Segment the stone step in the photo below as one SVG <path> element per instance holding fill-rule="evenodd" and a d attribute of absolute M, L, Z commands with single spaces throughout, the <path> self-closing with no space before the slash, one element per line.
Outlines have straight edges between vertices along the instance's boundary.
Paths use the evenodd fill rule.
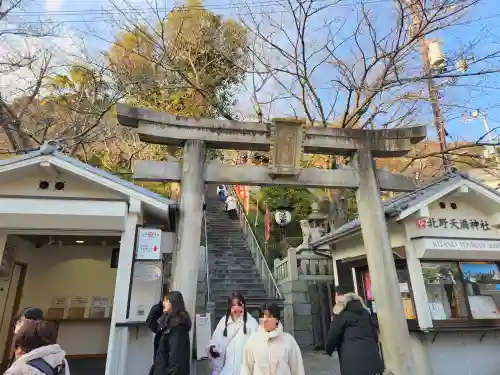
<path fill-rule="evenodd" d="M 221 296 L 221 295 L 228 296 L 235 292 L 239 292 L 250 297 L 261 298 L 262 296 L 267 294 L 264 287 L 261 285 L 256 285 L 252 287 L 246 288 L 241 285 L 242 284 L 234 283 L 230 285 L 212 285 L 210 290 L 211 294 Z"/>
<path fill-rule="evenodd" d="M 232 293 L 240 291 L 244 296 L 248 297 L 263 298 L 267 297 L 267 293 L 262 286 L 258 287 L 250 288 L 244 288 L 239 285 L 235 285 L 233 286 L 229 286 L 225 288 L 211 288 L 211 294 L 216 302 L 222 297 L 226 298 L 229 297 Z"/>
<path fill-rule="evenodd" d="M 223 209 L 224 203 L 219 200 L 216 194 L 216 186 L 207 187 L 206 194 L 206 199 L 208 258 L 210 274 L 210 284 L 211 298 L 215 303 L 217 320 L 225 314 L 227 307 L 227 298 L 235 291 L 243 292 L 247 300 L 258 301 L 267 300 L 267 295 L 258 270 L 248 246 L 247 240 L 241 228 L 238 220 L 231 220 Z"/>
<path fill-rule="evenodd" d="M 239 272 L 232 273 L 228 274 L 224 274 L 215 272 L 211 272 L 209 276 L 210 282 L 221 283 L 233 282 L 244 283 L 249 283 L 262 282 L 260 276 L 257 272 L 249 274 L 243 274 L 243 275 Z"/>
<path fill-rule="evenodd" d="M 208 247 L 209 247 L 208 252 L 212 254 L 224 255 L 230 253 L 234 256 L 251 257 L 251 254 L 246 243 L 241 245 L 227 245 L 229 244 L 220 245 L 210 244 L 209 242 Z"/>
<path fill-rule="evenodd" d="M 221 305 L 221 307 L 226 308 L 228 302 L 228 298 L 231 294 L 230 292 L 228 295 L 222 296 L 213 296 L 213 298 L 212 299 L 215 304 L 215 305 L 217 309 L 217 305 Z M 267 296 L 263 295 L 245 295 L 245 298 L 253 298 L 253 297 L 264 300 Z"/>
<path fill-rule="evenodd" d="M 241 278 L 236 275 L 232 277 L 217 277 L 215 281 L 211 276 L 210 279 L 210 285 L 217 286 L 223 286 L 244 285 L 254 285 L 252 286 L 260 285 L 263 289 L 263 284 L 259 275 L 256 275 L 252 278 Z"/>
<path fill-rule="evenodd" d="M 235 272 L 224 272 L 229 270 L 216 270 L 212 267 L 209 274 L 211 281 L 212 278 L 224 280 L 234 280 L 236 276 L 238 280 L 244 279 L 251 279 L 255 281 L 258 276 L 259 283 L 261 281 L 260 274 L 254 269 L 250 269 L 234 270 L 231 270 Z M 241 271 L 255 271 L 253 272 L 241 273 Z"/>
<path fill-rule="evenodd" d="M 218 266 L 222 267 L 234 265 L 239 266 L 250 266 L 254 267 L 255 265 L 253 261 L 253 259 L 245 259 L 225 258 L 227 259 L 222 258 L 218 258 L 209 263 L 210 264 L 214 266 Z"/>
<path fill-rule="evenodd" d="M 222 267 L 226 268 L 231 271 L 246 270 L 250 271 L 255 270 L 255 266 L 254 265 L 246 264 L 224 264 L 226 265 L 221 265 L 218 267 Z M 211 267 L 211 271 L 212 270 L 216 272 L 218 271 L 214 270 L 214 267 Z"/>
<path fill-rule="evenodd" d="M 250 269 L 243 269 L 224 267 L 226 268 L 217 268 L 211 267 L 209 270 L 209 276 L 214 277 L 225 278 L 237 276 L 241 275 L 243 277 L 250 277 L 254 278 L 255 277 L 260 276 L 256 268 Z"/>
<path fill-rule="evenodd" d="M 262 286 L 256 288 L 246 289 L 236 284 L 227 287 L 217 288 L 211 288 L 210 292 L 214 296 L 222 297 L 223 296 L 227 298 L 234 292 L 239 292 L 243 294 L 247 298 L 264 298 L 268 295 L 265 290 Z"/>
<path fill-rule="evenodd" d="M 213 257 L 214 261 L 231 261 L 235 262 L 239 261 L 244 262 L 250 261 L 253 262 L 253 257 L 249 254 L 242 254 L 239 252 L 235 252 L 237 253 L 228 251 L 229 252 L 219 252 L 214 254 L 214 253 L 209 252 L 209 256 Z"/>
<path fill-rule="evenodd" d="M 261 278 L 238 278 L 232 277 L 230 278 L 218 278 L 215 280 L 212 278 L 210 278 L 210 283 L 214 288 L 217 286 L 222 286 L 220 287 L 226 286 L 237 285 L 244 288 L 246 287 L 251 288 L 258 286 L 263 289 L 263 284 Z"/>
<path fill-rule="evenodd" d="M 249 260 L 253 261 L 253 257 L 249 254 L 243 254 L 242 252 L 238 251 L 232 251 L 228 250 L 226 251 L 208 252 L 210 256 L 212 256 L 216 259 L 228 259 L 239 261 L 237 260 L 245 261 Z"/>
<path fill-rule="evenodd" d="M 244 265 L 248 264 L 255 265 L 253 258 L 249 257 L 239 257 L 223 256 L 219 255 L 215 256 L 215 254 L 212 259 L 209 259 L 209 264 L 213 266 L 218 266 L 223 267 L 227 265 L 228 264 L 238 265 L 240 264 Z M 211 256 L 209 253 L 209 257 Z"/>

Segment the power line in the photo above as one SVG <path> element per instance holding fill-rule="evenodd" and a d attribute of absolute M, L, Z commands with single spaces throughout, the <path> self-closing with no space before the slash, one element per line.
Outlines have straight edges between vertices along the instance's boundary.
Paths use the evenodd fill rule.
<path fill-rule="evenodd" d="M 59 11 L 37 12 L 11 12 L 8 16 L 29 17 L 40 17 L 53 15 L 58 16 L 84 15 L 103 16 L 134 14 L 141 15 L 149 13 L 154 14 L 165 12 L 170 12 L 172 8 L 127 8 L 118 10 L 92 9 L 73 11 Z M 91 19 L 79 19 L 53 20 L 49 19 L 43 20 L 29 21 L 22 19 L 22 23 L 26 25 L 51 24 L 60 24 L 81 23 L 92 24 L 104 22 L 109 22 L 109 18 L 95 18 Z M 267 10 L 239 12 L 228 14 L 228 16 L 268 15 L 277 14 L 282 14 L 290 12 L 289 8 L 281 10 Z M 494 19 L 500 17 L 500 13 L 455 23 L 448 26 L 461 26 L 480 21 Z M 252 6 L 262 7 L 266 4 L 284 4 L 274 1 L 260 1 L 251 3 Z M 335 4 L 329 5 L 329 7 L 340 8 L 349 8 L 361 4 L 360 2 L 353 4 Z M 236 9 L 236 7 L 226 6 L 222 6 L 217 9 L 209 8 L 199 8 L 207 11 Z M 371 0 L 361 3 L 363 4 L 375 4 L 388 3 L 388 0 Z M 324 2 L 332 0 L 315 0 L 315 2 Z M 4 21 L 11 24 L 16 24 L 17 22 Z M 191 16 L 185 16 L 185 18 L 194 18 Z"/>
<path fill-rule="evenodd" d="M 177 6 L 173 6 L 168 8 L 163 7 L 131 8 L 109 9 L 94 9 L 72 10 L 44 11 L 28 11 L 22 12 L 14 11 L 9 13 L 9 16 L 53 16 L 77 15 L 82 14 L 120 14 L 130 12 L 138 13 L 149 12 L 169 12 Z M 286 7 L 289 6 L 276 0 L 262 0 L 249 3 L 240 3 L 241 5 L 234 4 L 230 5 L 198 6 L 189 7 L 190 9 L 199 10 L 205 10 L 212 11 L 238 9 L 244 7 L 257 7 L 275 5 Z M 348 4 L 333 4 L 327 6 L 330 8 L 351 8 L 362 4 L 360 3 L 350 3 Z M 370 0 L 362 3 L 363 5 L 388 3 L 388 0 Z M 320 3 L 329 2 L 332 0 L 315 0 L 314 3 Z"/>

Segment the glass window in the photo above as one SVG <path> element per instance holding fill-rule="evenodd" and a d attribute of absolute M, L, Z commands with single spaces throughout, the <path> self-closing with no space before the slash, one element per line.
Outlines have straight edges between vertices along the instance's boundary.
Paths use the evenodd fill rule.
<path fill-rule="evenodd" d="M 406 319 L 416 319 L 416 315 L 413 306 L 413 302 L 411 296 L 410 289 L 409 284 L 410 286 L 410 281 L 409 274 L 406 269 L 397 268 L 397 273 L 400 291 L 403 302 L 403 305 Z"/>
<path fill-rule="evenodd" d="M 500 319 L 500 312 L 498 306 L 500 306 L 500 272 L 497 264 L 485 262 L 471 262 L 467 263 L 460 263 L 465 282 L 468 299 L 473 319 Z"/>
<path fill-rule="evenodd" d="M 457 263 L 447 262 L 423 262 L 421 264 L 427 295 L 430 309 L 433 320 L 464 319 L 468 318 L 468 313 L 465 299 L 463 283 Z"/>
<path fill-rule="evenodd" d="M 398 268 L 397 273 L 401 295 L 403 302 L 404 310 L 406 319 L 416 319 L 415 311 L 413 307 L 413 302 L 411 297 L 409 276 L 408 272 L 403 268 Z M 371 309 L 373 313 L 376 313 L 376 304 L 373 297 L 371 285 L 371 281 L 369 272 L 362 272 L 363 284 L 363 288 L 365 300 L 367 301 L 367 306 Z"/>

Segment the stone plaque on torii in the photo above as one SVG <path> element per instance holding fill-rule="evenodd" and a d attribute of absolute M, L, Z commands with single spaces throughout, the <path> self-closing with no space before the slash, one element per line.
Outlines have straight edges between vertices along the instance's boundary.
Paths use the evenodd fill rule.
<path fill-rule="evenodd" d="M 269 124 L 223 120 L 184 118 L 143 108 L 134 108 L 118 103 L 117 110 L 119 124 L 135 128 L 143 142 L 178 146 L 184 148 L 183 161 L 139 161 L 134 164 L 134 179 L 145 181 L 176 181 L 182 184 L 181 190 L 179 236 L 178 250 L 174 259 L 173 282 L 172 288 L 181 291 L 184 295 L 189 313 L 194 315 L 199 257 L 199 242 L 201 234 L 204 187 L 205 183 L 292 187 L 356 189 L 356 197 L 374 295 L 376 301 L 386 369 L 396 375 L 407 375 L 412 373 L 412 360 L 410 339 L 399 289 L 399 285 L 380 195 L 380 191 L 410 191 L 416 188 L 414 179 L 375 168 L 374 157 L 396 157 L 406 155 L 414 145 L 427 137 L 425 126 L 396 129 L 366 130 L 307 126 L 304 120 L 280 118 Z M 206 160 L 206 152 L 208 148 L 272 152 L 269 166 L 239 165 L 226 165 L 217 160 L 211 161 Z M 354 156 L 353 166 L 334 170 L 311 168 L 301 168 L 300 164 L 303 153 Z"/>

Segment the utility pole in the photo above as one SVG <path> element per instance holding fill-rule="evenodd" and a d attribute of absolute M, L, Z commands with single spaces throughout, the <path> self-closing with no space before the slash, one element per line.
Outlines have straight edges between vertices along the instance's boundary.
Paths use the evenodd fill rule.
<path fill-rule="evenodd" d="M 429 57 L 429 46 L 428 41 L 423 37 L 419 38 L 424 75 L 426 79 L 430 99 L 434 117 L 435 125 L 439 141 L 443 167 L 446 172 L 451 172 L 451 161 L 447 152 L 447 146 L 446 133 L 444 119 L 439 101 L 438 91 L 431 77 L 432 75 L 432 69 Z M 411 35 L 414 35 L 420 31 L 422 20 L 422 13 L 425 12 L 425 4 L 426 0 L 409 0 L 412 8 L 412 29 Z"/>
<path fill-rule="evenodd" d="M 489 142 L 491 145 L 486 148 L 491 156 L 492 154 L 495 158 L 496 166 L 500 166 L 500 156 L 496 146 L 494 146 L 494 140 L 492 136 L 491 132 L 487 119 L 486 113 L 478 110 L 472 113 L 472 118 L 475 119 L 479 118 L 479 114 L 480 114 L 482 118 L 483 124 L 484 125 Z"/>

